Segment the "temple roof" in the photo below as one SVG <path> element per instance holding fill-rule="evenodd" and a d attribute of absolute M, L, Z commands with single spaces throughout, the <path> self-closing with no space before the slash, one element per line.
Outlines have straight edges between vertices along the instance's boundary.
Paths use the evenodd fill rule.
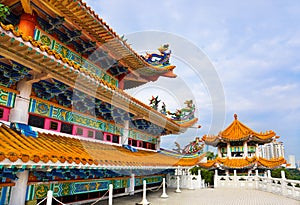
<path fill-rule="evenodd" d="M 251 168 L 255 166 L 259 167 L 260 168 L 270 168 L 272 169 L 278 167 L 283 164 L 286 163 L 285 158 L 281 157 L 275 159 L 271 159 L 269 160 L 264 158 L 258 157 L 260 158 L 254 157 L 250 158 L 246 157 L 247 158 L 217 158 L 213 160 L 209 160 L 205 163 L 201 163 L 197 164 L 201 167 L 208 168 L 216 168 L 218 167 L 226 169 L 238 169 Z"/>
<path fill-rule="evenodd" d="M 192 158 L 179 157 L 171 156 L 152 151 L 140 150 L 133 152 L 120 146 L 100 143 L 95 141 L 68 137 L 47 133 L 43 133 L 39 132 L 37 137 L 25 136 L 13 130 L 5 125 L 0 125 L 0 165 L 11 165 L 34 166 L 47 165 L 55 167 L 65 166 L 66 167 L 85 167 L 98 168 L 109 167 L 113 168 L 130 167 L 141 168 L 145 167 L 158 168 L 163 168 L 177 166 L 193 166 L 199 162 L 205 155 L 202 155 Z"/>
<path fill-rule="evenodd" d="M 217 146 L 219 142 L 238 141 L 244 141 L 248 140 L 251 141 L 255 141 L 264 143 L 271 142 L 272 138 L 276 136 L 275 132 L 271 130 L 264 133 L 260 132 L 260 133 L 254 131 L 239 121 L 236 114 L 234 116 L 234 120 L 225 130 L 220 132 L 218 135 L 214 136 L 210 136 L 204 135 L 202 139 L 204 140 L 207 145 Z"/>
<path fill-rule="evenodd" d="M 9 6 L 14 6 L 19 2 L 23 2 L 18 6 L 21 6 L 25 12 L 31 14 L 35 11 L 45 19 L 47 20 L 46 13 L 51 14 L 50 17 L 53 18 L 59 17 L 63 19 L 63 24 L 67 27 L 72 27 L 69 29 L 80 31 L 80 37 L 83 37 L 90 42 L 96 43 L 94 47 L 103 49 L 108 52 L 110 56 L 117 60 L 119 64 L 129 68 L 130 73 L 140 77 L 148 82 L 149 81 L 153 81 L 161 76 L 173 78 L 177 76 L 173 72 L 174 66 L 170 66 L 162 67 L 154 66 L 146 62 L 137 52 L 133 50 L 123 37 L 121 37 L 101 18 L 82 0 L 37 0 L 25 1 L 7 0 L 3 3 Z M 132 82 L 126 84 L 127 88 L 135 87 L 146 82 L 144 82 L 142 79 L 140 83 Z M 124 81 L 127 81 L 126 76 Z"/>
<path fill-rule="evenodd" d="M 173 121 L 164 115 L 141 102 L 115 86 L 105 81 L 98 76 L 85 69 L 72 61 L 65 58 L 60 54 L 30 37 L 22 35 L 23 34 L 17 31 L 11 24 L 7 26 L 0 23 L 0 41 L 1 45 L 0 54 L 1 55 L 8 59 L 12 59 L 16 62 L 31 68 L 36 72 L 46 74 L 50 77 L 55 79 L 71 87 L 75 87 L 80 91 L 88 95 L 93 96 L 102 101 L 113 105 L 124 110 L 129 110 L 132 114 L 142 116 L 150 122 L 159 126 L 163 124 L 165 129 L 167 130 L 166 134 L 177 134 L 184 131 L 189 127 L 196 123 L 197 117 L 190 121 L 182 123 Z"/>

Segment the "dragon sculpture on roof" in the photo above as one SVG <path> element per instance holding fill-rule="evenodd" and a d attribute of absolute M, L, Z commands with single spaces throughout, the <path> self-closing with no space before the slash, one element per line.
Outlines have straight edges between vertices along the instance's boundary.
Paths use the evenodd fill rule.
<path fill-rule="evenodd" d="M 185 147 L 181 149 L 181 147 L 179 143 L 177 142 L 175 142 L 176 149 L 172 149 L 175 151 L 181 154 L 195 154 L 201 152 L 204 147 L 204 144 L 202 140 L 198 137 L 196 137 L 195 140 L 186 145 Z"/>
<path fill-rule="evenodd" d="M 162 45 L 158 48 L 159 54 L 155 53 L 146 53 L 146 55 L 141 57 L 146 61 L 146 62 L 153 66 L 160 67 L 164 67 L 171 66 L 169 61 L 170 59 L 171 54 L 171 50 L 169 50 L 169 45 L 167 44 L 163 44 L 165 45 Z"/>

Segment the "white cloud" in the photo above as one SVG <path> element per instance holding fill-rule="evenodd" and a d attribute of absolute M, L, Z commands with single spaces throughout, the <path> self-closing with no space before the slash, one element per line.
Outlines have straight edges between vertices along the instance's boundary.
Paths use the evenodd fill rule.
<path fill-rule="evenodd" d="M 203 49 L 213 61 L 225 89 L 227 116 L 226 125 L 231 122 L 233 113 L 237 112 L 244 122 L 258 131 L 262 131 L 270 129 L 278 130 L 278 134 L 286 136 L 286 149 L 288 153 L 294 153 L 300 159 L 300 150 L 290 143 L 300 144 L 298 123 L 300 114 L 299 102 L 300 78 L 300 54 L 300 40 L 299 36 L 300 30 L 300 23 L 299 2 L 295 1 L 282 2 L 264 1 L 239 2 L 235 1 L 217 2 L 219 3 L 204 1 L 162 1 L 139 1 L 135 0 L 123 1 L 95 1 L 89 0 L 88 3 L 117 31 L 121 34 L 144 30 L 161 30 L 177 34 L 192 41 L 196 46 Z M 209 128 L 211 120 L 212 107 L 209 93 L 199 77 L 193 81 L 193 73 L 181 65 L 174 70 L 186 85 L 196 99 L 200 110 L 200 123 L 204 126 L 198 133 L 204 134 Z M 158 45 L 153 45 L 153 42 L 142 42 L 147 48 L 156 49 Z M 178 97 L 169 104 L 175 108 L 182 100 Z M 182 96 L 186 87 L 177 87 L 178 96 Z M 189 58 L 187 63 L 199 61 Z M 176 86 L 176 79 L 174 83 L 170 80 L 169 85 Z M 201 74 L 205 75 L 205 70 L 201 70 Z M 130 42 L 134 47 L 136 42 Z"/>

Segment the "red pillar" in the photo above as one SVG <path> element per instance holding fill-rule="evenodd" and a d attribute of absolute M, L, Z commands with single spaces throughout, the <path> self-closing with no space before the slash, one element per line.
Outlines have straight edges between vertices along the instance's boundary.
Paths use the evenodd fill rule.
<path fill-rule="evenodd" d="M 123 75 L 118 76 L 119 84 L 118 83 L 118 88 L 124 90 L 124 80 L 125 82 L 124 77 L 125 79 L 126 74 L 121 74 Z"/>
<path fill-rule="evenodd" d="M 34 32 L 37 21 L 37 18 L 35 14 L 31 15 L 32 14 L 23 13 L 21 16 L 20 22 L 18 28 L 23 34 L 23 35 L 28 36 L 34 37 Z"/>

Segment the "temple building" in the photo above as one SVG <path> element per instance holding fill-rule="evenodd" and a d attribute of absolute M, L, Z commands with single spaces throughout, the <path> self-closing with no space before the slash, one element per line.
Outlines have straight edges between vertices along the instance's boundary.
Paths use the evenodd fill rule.
<path fill-rule="evenodd" d="M 225 130 L 221 131 L 218 135 L 214 136 L 209 136 L 205 135 L 202 139 L 206 145 L 217 147 L 218 153 L 217 158 L 213 160 L 209 160 L 205 163 L 200 163 L 199 166 L 207 168 L 219 170 L 219 172 L 227 175 L 234 174 L 243 174 L 250 175 L 252 171 L 257 169 L 261 171 L 268 169 L 272 169 L 277 167 L 285 163 L 285 159 L 281 156 L 276 158 L 268 159 L 261 157 L 260 146 L 273 141 L 278 138 L 279 138 L 274 131 L 268 131 L 264 133 L 260 132 L 260 133 L 254 131 L 239 121 L 236 113 L 234 116 L 234 120 Z"/>
<path fill-rule="evenodd" d="M 165 106 L 160 110 L 159 100 L 155 97 L 149 106 L 127 94 L 124 90 L 142 85 L 150 81 L 155 81 L 160 77 L 176 78 L 173 72 L 175 66 L 170 64 L 169 44 L 162 45 L 157 53 L 140 56 L 99 17 L 93 10 L 80 0 L 3 0 L 0 5 L 1 9 L 0 24 L 0 182 L 0 204 L 21 205 L 35 205 L 45 198 L 48 190 L 52 190 L 54 197 L 66 204 L 94 201 L 107 192 L 109 183 L 114 185 L 114 195 L 134 194 L 136 190 L 142 189 L 142 180 L 147 180 L 147 186 L 159 186 L 166 174 L 173 173 L 178 166 L 190 168 L 196 164 L 205 156 L 198 153 L 184 156 L 160 150 L 161 136 L 183 133 L 197 122 L 193 101 L 186 101 L 187 107 L 175 113 L 166 113 Z"/>

